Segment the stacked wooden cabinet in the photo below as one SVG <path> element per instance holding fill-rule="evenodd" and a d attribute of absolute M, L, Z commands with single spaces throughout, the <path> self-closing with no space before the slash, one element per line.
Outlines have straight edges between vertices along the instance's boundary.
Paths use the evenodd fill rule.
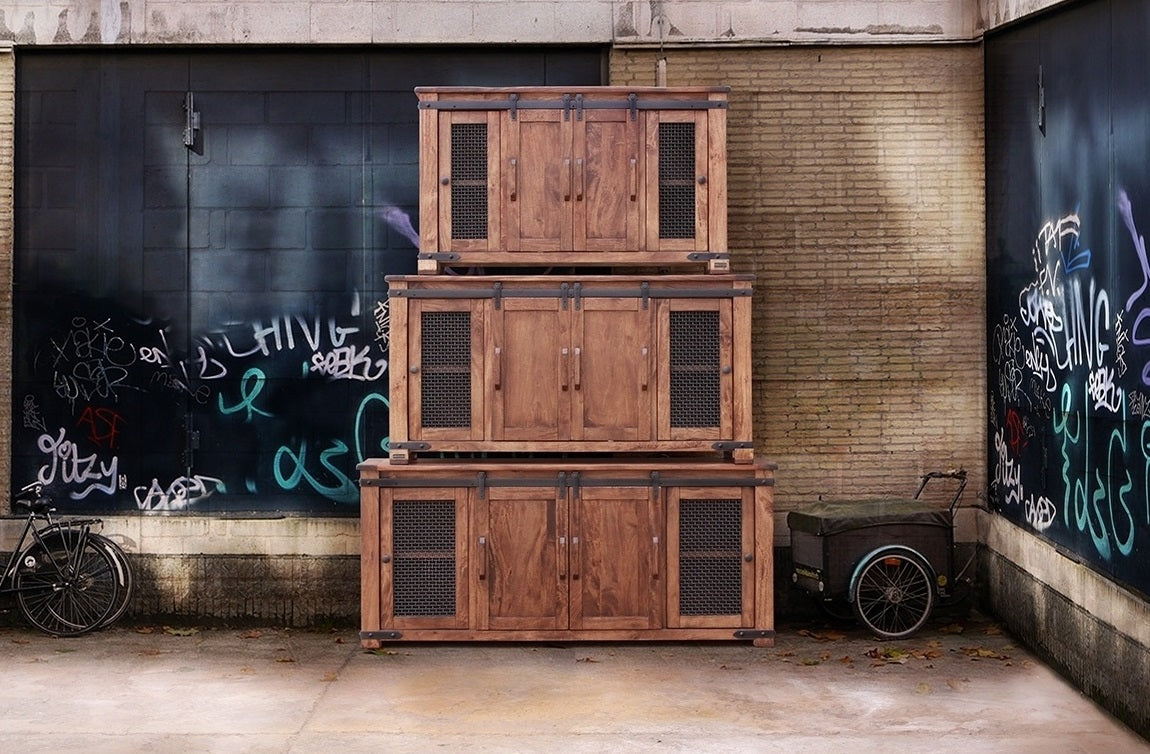
<path fill-rule="evenodd" d="M 751 276 L 730 273 L 726 241 L 726 88 L 485 88 L 417 88 L 420 112 L 420 275 L 388 277 L 390 310 L 390 456 L 362 463 L 362 640 L 366 647 L 399 640 L 546 640 L 737 639 L 773 644 L 773 465 L 754 456 L 751 421 Z"/>

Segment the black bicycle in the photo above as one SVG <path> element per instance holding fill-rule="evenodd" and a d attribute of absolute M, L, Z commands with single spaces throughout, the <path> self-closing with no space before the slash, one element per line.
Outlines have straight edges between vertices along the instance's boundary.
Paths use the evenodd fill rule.
<path fill-rule="evenodd" d="M 34 483 L 24 487 L 14 500 L 14 508 L 28 514 L 23 529 L 0 579 L 0 595 L 14 598 L 21 613 L 30 624 L 47 633 L 58 636 L 76 636 L 110 625 L 126 611 L 134 589 L 134 576 L 127 555 L 118 544 L 94 530 L 104 526 L 99 518 L 75 518 L 57 519 L 51 499 L 43 496 L 42 484 Z"/>

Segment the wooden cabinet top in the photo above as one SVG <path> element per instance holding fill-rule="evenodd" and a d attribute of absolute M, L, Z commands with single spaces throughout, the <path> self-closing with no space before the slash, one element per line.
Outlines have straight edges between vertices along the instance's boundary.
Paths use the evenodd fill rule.
<path fill-rule="evenodd" d="M 388 458 L 368 458 L 357 466 L 363 478 L 445 479 L 449 477 L 472 477 L 481 471 L 491 477 L 521 477 L 540 478 L 575 472 L 585 479 L 608 477 L 613 481 L 649 483 L 654 473 L 661 482 L 673 485 L 741 486 L 759 480 L 758 484 L 772 485 L 773 473 L 778 467 L 774 462 L 760 458 L 749 464 L 738 464 L 718 458 L 688 458 L 628 457 L 596 458 L 584 456 L 578 458 L 556 459 L 422 459 L 407 465 L 393 465 Z"/>
<path fill-rule="evenodd" d="M 667 87 L 577 86 L 476 87 L 462 86 L 444 86 L 440 87 L 418 87 L 414 90 L 421 103 L 420 107 L 431 106 L 423 104 L 445 99 L 506 101 L 513 95 L 522 100 L 551 100 L 562 101 L 564 96 L 601 100 L 620 99 L 626 101 L 631 94 L 650 104 L 643 105 L 649 109 L 655 102 L 668 102 L 668 110 L 694 100 L 705 100 L 715 102 L 711 107 L 724 107 L 730 88 L 725 86 Z"/>

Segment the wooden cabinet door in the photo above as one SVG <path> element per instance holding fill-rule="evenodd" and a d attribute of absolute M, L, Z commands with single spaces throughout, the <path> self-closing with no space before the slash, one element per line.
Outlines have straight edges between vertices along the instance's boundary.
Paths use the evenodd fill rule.
<path fill-rule="evenodd" d="M 484 401 L 483 378 L 484 321 L 482 304 L 476 301 L 441 299 L 412 299 L 408 310 L 407 355 L 406 391 L 410 440 L 477 440 L 482 438 Z"/>
<path fill-rule="evenodd" d="M 646 116 L 646 174 L 645 217 L 646 247 L 648 251 L 708 251 L 709 202 L 708 119 L 705 111 L 649 111 Z"/>
<path fill-rule="evenodd" d="M 637 120 L 633 120 L 631 111 L 623 109 L 584 110 L 574 129 L 574 251 L 632 251 L 640 248 L 640 186 L 639 182 L 641 138 Z"/>
<path fill-rule="evenodd" d="M 557 298 L 507 298 L 492 312 L 491 371 L 489 375 L 491 412 L 491 438 L 496 441 L 540 442 L 566 440 L 570 434 L 571 418 L 571 381 L 574 356 L 570 344 L 570 314 Z"/>
<path fill-rule="evenodd" d="M 563 629 L 568 627 L 567 552 L 567 522 L 568 508 L 565 495 L 559 497 L 556 488 L 516 488 L 490 487 L 475 502 L 474 538 L 478 628 L 489 630 L 528 630 Z"/>
<path fill-rule="evenodd" d="M 519 110 L 514 120 L 506 115 L 502 121 L 504 172 L 502 189 L 506 251 L 539 252 L 554 252 L 573 248 L 573 220 L 574 158 L 572 152 L 572 128 L 569 111 L 554 109 Z"/>
<path fill-rule="evenodd" d="M 734 389 L 733 307 L 730 299 L 666 299 L 658 303 L 659 386 L 658 423 L 659 438 L 668 440 L 731 439 L 734 431 L 733 401 Z"/>
<path fill-rule="evenodd" d="M 379 516 L 380 548 L 380 599 L 381 627 L 387 629 L 459 629 L 468 627 L 469 615 L 467 528 L 467 493 L 461 488 L 386 490 L 382 492 Z"/>
<path fill-rule="evenodd" d="M 754 491 L 750 487 L 733 488 L 672 488 L 668 489 L 667 522 L 668 573 L 667 626 L 675 628 L 697 627 L 701 628 L 744 627 L 754 626 L 755 564 Z"/>
<path fill-rule="evenodd" d="M 501 174 L 499 113 L 491 111 L 465 112 L 440 112 L 438 134 L 438 250 L 460 252 L 497 250 L 501 240 L 500 184 Z"/>
<path fill-rule="evenodd" d="M 638 298 L 589 298 L 583 300 L 573 319 L 571 393 L 573 401 L 572 439 L 588 441 L 647 441 L 653 436 L 653 409 L 656 393 L 653 382 L 653 310 Z"/>
<path fill-rule="evenodd" d="M 584 487 L 575 492 L 571 507 L 570 542 L 570 596 L 571 628 L 576 629 L 622 629 L 641 630 L 661 627 L 663 616 L 659 509 L 649 487 Z"/>

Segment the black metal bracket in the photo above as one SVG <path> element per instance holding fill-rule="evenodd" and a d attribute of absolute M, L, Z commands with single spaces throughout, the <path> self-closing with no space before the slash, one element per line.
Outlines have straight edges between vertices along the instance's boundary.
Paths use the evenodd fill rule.
<path fill-rule="evenodd" d="M 418 260 L 432 260 L 444 262 L 452 262 L 460 260 L 460 256 L 458 253 L 450 252 L 422 252 L 417 255 Z"/>
<path fill-rule="evenodd" d="M 733 635 L 735 639 L 774 639 L 776 634 L 774 630 L 759 630 L 741 629 L 735 631 Z"/>
<path fill-rule="evenodd" d="M 404 442 L 394 442 L 390 443 L 389 447 L 397 449 L 412 450 L 429 450 L 431 447 L 430 443 L 415 441 L 408 441 Z"/>
<path fill-rule="evenodd" d="M 398 631 L 359 631 L 360 640 L 397 640 L 402 638 L 402 632 Z"/>
<path fill-rule="evenodd" d="M 754 448 L 753 442 L 727 441 L 719 441 L 712 444 L 712 448 L 717 451 L 727 451 L 739 449 Z"/>
<path fill-rule="evenodd" d="M 731 257 L 728 253 L 720 252 L 695 252 L 687 254 L 688 261 L 706 261 L 728 259 Z"/>

